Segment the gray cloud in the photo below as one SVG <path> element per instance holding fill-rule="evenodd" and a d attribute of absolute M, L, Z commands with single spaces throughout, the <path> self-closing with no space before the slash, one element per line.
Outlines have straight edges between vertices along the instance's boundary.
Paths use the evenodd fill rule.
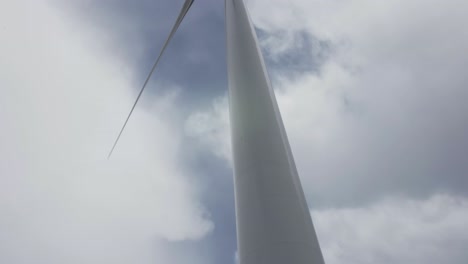
<path fill-rule="evenodd" d="M 287 104 L 283 109 L 299 164 L 305 179 L 316 186 L 311 192 L 319 194 L 325 202 L 338 198 L 343 202 L 357 200 L 368 200 L 383 195 L 394 193 L 423 197 L 435 192 L 449 192 L 466 193 L 468 182 L 464 176 L 468 170 L 466 161 L 468 141 L 468 119 L 464 113 L 468 110 L 462 98 L 468 97 L 462 64 L 467 58 L 460 54 L 466 54 L 467 36 L 456 33 L 461 18 L 455 15 L 462 6 L 446 5 L 439 7 L 437 2 L 426 3 L 430 7 L 424 12 L 408 13 L 398 1 L 384 6 L 376 6 L 368 1 L 356 1 L 337 14 L 336 20 L 345 20 L 355 9 L 355 5 L 375 7 L 375 12 L 380 16 L 362 14 L 356 22 L 346 21 L 329 30 L 335 30 L 339 34 L 329 38 L 337 42 L 346 41 L 325 67 L 320 75 L 308 74 L 302 79 L 278 83 L 278 87 L 290 87 L 288 92 L 280 95 Z M 390 25 L 384 23 L 392 17 L 398 17 L 398 23 Z M 407 3 L 416 12 L 419 1 Z M 457 43 L 450 48 L 443 43 Z M 432 31 L 421 31 L 429 26 Z M 311 34 L 321 35 L 312 30 Z"/>
<path fill-rule="evenodd" d="M 180 87 L 182 104 L 180 108 L 188 113 L 192 107 L 207 103 L 214 96 L 223 94 L 226 89 L 226 77 L 224 19 L 224 1 L 208 0 L 210 1 L 199 1 L 193 5 L 166 52 L 153 78 L 159 82 L 173 84 Z M 131 63 L 131 67 L 137 69 L 136 83 L 141 83 L 147 75 L 169 32 L 182 5 L 183 1 L 158 1 L 139 0 L 135 1 L 69 1 L 65 6 L 71 7 L 72 11 L 80 10 L 81 18 L 85 17 L 91 25 L 105 28 L 111 43 L 119 53 L 127 57 L 126 61 Z M 153 85 L 147 88 L 149 93 L 157 93 L 162 90 L 166 89 L 164 85 Z"/>
<path fill-rule="evenodd" d="M 268 70 L 272 79 L 277 80 L 283 77 L 292 78 L 298 77 L 306 72 L 314 72 L 319 73 L 320 68 L 326 61 L 332 50 L 331 43 L 318 39 L 304 31 L 292 31 L 280 29 L 265 31 L 257 28 L 257 32 L 260 44 L 263 48 L 264 57 L 265 61 L 268 66 Z"/>

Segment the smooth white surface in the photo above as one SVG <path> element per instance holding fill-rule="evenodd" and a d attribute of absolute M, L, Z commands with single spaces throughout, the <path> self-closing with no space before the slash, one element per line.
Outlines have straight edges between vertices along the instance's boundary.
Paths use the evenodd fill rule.
<path fill-rule="evenodd" d="M 237 229 L 240 264 L 274 264 L 278 263 L 305 264 L 320 264 L 324 262 L 297 172 L 274 94 L 267 75 L 255 32 L 242 0 L 226 0 L 227 53 L 233 154 L 234 164 Z"/>

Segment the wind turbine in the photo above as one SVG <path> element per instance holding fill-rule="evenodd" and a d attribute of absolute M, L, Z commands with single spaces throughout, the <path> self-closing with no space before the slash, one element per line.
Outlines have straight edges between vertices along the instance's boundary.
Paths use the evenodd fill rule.
<path fill-rule="evenodd" d="M 225 0 L 227 47 L 227 57 L 229 92 L 232 152 L 233 156 L 237 238 L 240 264 L 324 264 L 323 258 L 293 157 L 276 99 L 265 66 L 255 31 L 243 0 Z M 194 0 L 186 0 L 173 28 L 145 82 L 114 144 L 109 157 L 112 153 L 133 111 L 160 59 L 165 49 L 190 8 Z"/>

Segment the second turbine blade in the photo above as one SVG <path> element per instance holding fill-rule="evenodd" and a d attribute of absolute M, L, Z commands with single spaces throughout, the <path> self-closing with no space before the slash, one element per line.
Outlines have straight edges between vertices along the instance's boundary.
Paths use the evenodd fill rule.
<path fill-rule="evenodd" d="M 173 27 L 161 50 L 157 59 L 147 77 L 129 113 L 123 126 L 120 131 L 118 136 L 108 156 L 110 158 L 129 120 L 141 96 L 149 81 L 165 50 L 173 36 L 179 27 L 185 16 L 195 0 L 186 0 Z"/>

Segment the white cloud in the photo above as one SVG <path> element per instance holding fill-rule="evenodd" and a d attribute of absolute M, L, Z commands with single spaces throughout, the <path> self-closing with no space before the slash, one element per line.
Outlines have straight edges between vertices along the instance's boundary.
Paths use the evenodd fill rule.
<path fill-rule="evenodd" d="M 211 109 L 203 111 L 196 112 L 189 116 L 186 122 L 185 131 L 188 136 L 196 139 L 202 148 L 212 150 L 216 156 L 227 161 L 231 166 L 231 147 L 229 125 L 229 120 L 228 101 L 226 97 L 219 98 L 214 101 Z"/>
<path fill-rule="evenodd" d="M 33 262 L 62 263 L 153 263 L 157 261 L 167 263 L 194 263 L 207 261 L 195 253 L 179 254 L 168 254 L 171 245 L 164 241 L 199 240 L 214 228 L 205 210 L 198 200 L 197 183 L 183 166 L 178 154 L 182 135 L 171 120 L 175 116 L 173 104 L 177 103 L 177 93 L 156 96 L 145 101 L 135 113 L 111 160 L 107 162 L 106 157 L 134 97 L 132 73 L 119 58 L 110 56 L 113 50 L 105 50 L 106 32 L 84 26 L 78 19 L 70 20 L 56 7 L 45 1 L 0 2 L 1 45 L 0 61 L 0 199 L 0 263 L 29 263 Z"/>
<path fill-rule="evenodd" d="M 327 264 L 344 263 L 399 263 L 403 264 L 418 263 L 465 263 L 468 256 L 466 245 L 468 238 L 468 232 L 465 225 L 468 220 L 468 201 L 463 198 L 444 195 L 436 195 L 426 200 L 388 199 L 377 202 L 367 207 L 357 208 L 331 209 L 312 211 L 316 229 Z"/>

